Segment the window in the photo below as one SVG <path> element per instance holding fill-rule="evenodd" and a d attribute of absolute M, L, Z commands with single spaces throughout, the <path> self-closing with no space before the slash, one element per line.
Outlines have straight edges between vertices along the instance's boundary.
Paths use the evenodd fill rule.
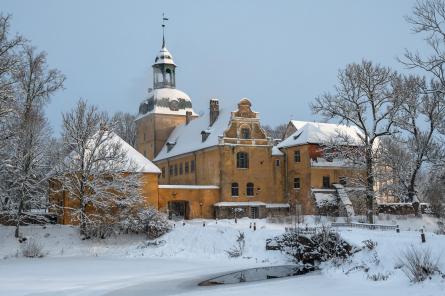
<path fill-rule="evenodd" d="M 322 178 L 323 184 L 323 188 L 329 188 L 330 186 L 330 177 L 328 176 L 323 176 L 323 180 Z"/>
<path fill-rule="evenodd" d="M 299 150 L 295 151 L 294 152 L 294 160 L 295 162 L 299 162 L 301 161 L 301 157 L 300 152 Z"/>
<path fill-rule="evenodd" d="M 184 167 L 185 173 L 186 174 L 190 173 L 189 172 L 189 162 L 188 161 L 186 162 L 185 163 Z"/>
<path fill-rule="evenodd" d="M 237 168 L 248 168 L 249 164 L 248 155 L 246 152 L 238 152 L 237 155 Z"/>
<path fill-rule="evenodd" d="M 183 173 L 183 163 L 180 163 L 179 168 L 179 174 L 182 175 Z"/>
<path fill-rule="evenodd" d="M 241 138 L 244 139 L 250 139 L 250 129 L 248 128 L 242 128 L 241 131 Z"/>
<path fill-rule="evenodd" d="M 169 166 L 169 175 L 172 176 L 173 174 L 173 166 Z"/>
<path fill-rule="evenodd" d="M 239 187 L 238 183 L 232 183 L 231 190 L 232 197 L 238 197 L 239 195 Z"/>
<path fill-rule="evenodd" d="M 191 160 L 190 165 L 190 171 L 192 174 L 195 170 L 195 160 Z"/>
<path fill-rule="evenodd" d="M 176 163 L 174 166 L 174 175 L 177 176 L 178 174 L 178 166 Z"/>
<path fill-rule="evenodd" d="M 294 189 L 299 189 L 301 188 L 300 179 L 299 177 L 295 177 L 294 180 Z"/>
<path fill-rule="evenodd" d="M 163 179 L 164 177 L 165 179 L 165 167 L 162 167 L 162 171 L 161 169 L 162 173 L 161 174 Z"/>
<path fill-rule="evenodd" d="M 247 192 L 247 196 L 254 196 L 254 184 L 252 183 L 247 183 L 246 190 Z"/>
<path fill-rule="evenodd" d="M 277 159 L 275 161 L 275 166 L 279 167 L 280 165 L 280 161 L 281 160 Z"/>
<path fill-rule="evenodd" d="M 344 186 L 347 184 L 347 178 L 343 176 L 339 178 L 339 183 Z"/>

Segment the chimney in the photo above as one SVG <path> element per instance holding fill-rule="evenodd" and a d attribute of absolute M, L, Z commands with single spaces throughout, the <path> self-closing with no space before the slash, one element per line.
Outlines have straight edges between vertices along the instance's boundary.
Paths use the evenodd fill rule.
<path fill-rule="evenodd" d="M 212 126 L 217 119 L 219 115 L 219 101 L 216 99 L 211 99 L 210 102 L 210 126 Z"/>
<path fill-rule="evenodd" d="M 191 120 L 192 112 L 190 111 L 186 111 L 186 125 L 187 125 L 189 124 Z"/>

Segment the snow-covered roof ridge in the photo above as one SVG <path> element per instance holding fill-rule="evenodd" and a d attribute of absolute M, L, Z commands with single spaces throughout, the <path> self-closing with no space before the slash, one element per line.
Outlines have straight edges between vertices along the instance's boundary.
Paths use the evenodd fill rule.
<path fill-rule="evenodd" d="M 155 158 L 154 161 L 159 161 L 168 158 L 193 152 L 199 150 L 219 145 L 219 137 L 223 135 L 229 124 L 231 113 L 224 108 L 220 108 L 218 117 L 211 127 L 210 124 L 210 117 L 209 113 L 197 118 L 186 124 L 181 125 L 175 128 L 167 140 L 167 142 L 175 142 L 177 143 L 169 150 L 165 144 L 159 153 Z M 203 142 L 201 132 L 204 131 L 208 133 L 208 137 Z"/>
<path fill-rule="evenodd" d="M 128 172 L 147 173 L 154 173 L 158 174 L 162 171 L 154 164 L 114 132 L 108 132 L 101 134 L 105 139 L 101 142 L 100 146 L 107 148 L 107 147 L 111 147 L 117 143 L 126 157 L 125 162 L 122 166 L 122 171 Z M 68 164 L 79 157 L 76 151 L 72 151 L 65 159 L 64 162 Z M 97 132 L 90 141 L 91 143 L 95 143 L 94 137 L 98 137 L 101 133 Z M 101 149 L 95 149 L 95 152 L 99 151 Z M 121 165 L 121 163 L 119 163 L 119 168 Z M 113 166 L 111 162 L 110 165 Z M 108 161 L 112 162 L 111 160 Z"/>
<path fill-rule="evenodd" d="M 348 143 L 345 143 L 345 145 L 351 144 L 358 145 L 362 142 L 360 137 L 361 133 L 356 127 L 339 124 L 329 123 L 314 122 L 294 121 L 293 119 L 292 123 L 297 129 L 294 133 L 277 145 L 278 148 L 282 148 L 306 144 L 322 144 L 334 140 L 339 139 L 343 140 L 345 136 L 348 138 Z"/>

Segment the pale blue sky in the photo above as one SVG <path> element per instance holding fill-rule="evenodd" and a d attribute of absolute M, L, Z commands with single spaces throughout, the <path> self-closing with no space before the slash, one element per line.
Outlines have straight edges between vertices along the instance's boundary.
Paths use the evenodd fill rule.
<path fill-rule="evenodd" d="M 262 123 L 274 125 L 286 122 L 290 119 L 313 120 L 308 104 L 313 98 L 331 89 L 336 82 L 337 71 L 348 63 L 357 62 L 364 58 L 405 71 L 396 59 L 405 49 L 422 50 L 425 45 L 420 36 L 413 34 L 403 17 L 411 12 L 414 0 L 250 1 L 98 1 L 0 0 L 0 11 L 13 14 L 12 31 L 21 33 L 40 49 L 47 52 L 50 66 L 59 68 L 67 77 L 65 89 L 54 96 L 47 110 L 51 125 L 56 132 L 60 131 L 61 112 L 69 110 L 80 97 L 84 98 L 110 112 L 122 110 L 135 113 L 152 81 L 151 66 L 161 44 L 161 16 L 164 11 L 170 19 L 167 30 L 167 45 L 177 64 L 177 87 L 191 96 L 195 112 L 207 110 L 210 97 L 218 97 L 224 105 L 234 108 L 241 97 L 252 99 L 254 110 L 261 112 Z"/>

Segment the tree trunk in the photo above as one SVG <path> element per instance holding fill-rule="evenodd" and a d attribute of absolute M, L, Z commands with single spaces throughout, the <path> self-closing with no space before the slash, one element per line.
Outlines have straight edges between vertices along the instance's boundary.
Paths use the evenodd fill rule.
<path fill-rule="evenodd" d="M 418 172 L 420 168 L 420 162 L 417 162 L 416 167 L 413 172 L 411 177 L 409 186 L 408 187 L 408 201 L 411 202 L 414 210 L 414 214 L 417 216 L 419 216 L 419 201 L 416 197 L 415 186 L 416 177 Z"/>
<path fill-rule="evenodd" d="M 85 212 L 85 208 L 81 201 L 80 208 L 80 235 L 82 236 L 86 236 L 86 221 Z"/>
<path fill-rule="evenodd" d="M 367 173 L 366 180 L 366 199 L 367 215 L 367 219 L 368 223 L 373 224 L 374 222 L 373 216 L 374 210 L 373 208 L 374 204 L 374 186 L 373 165 L 372 160 L 371 151 L 367 151 L 366 154 L 366 169 Z"/>
<path fill-rule="evenodd" d="M 15 232 L 15 238 L 19 238 L 20 234 L 20 227 L 21 217 L 23 206 L 23 200 L 21 200 L 19 206 L 17 213 L 16 227 Z"/>

